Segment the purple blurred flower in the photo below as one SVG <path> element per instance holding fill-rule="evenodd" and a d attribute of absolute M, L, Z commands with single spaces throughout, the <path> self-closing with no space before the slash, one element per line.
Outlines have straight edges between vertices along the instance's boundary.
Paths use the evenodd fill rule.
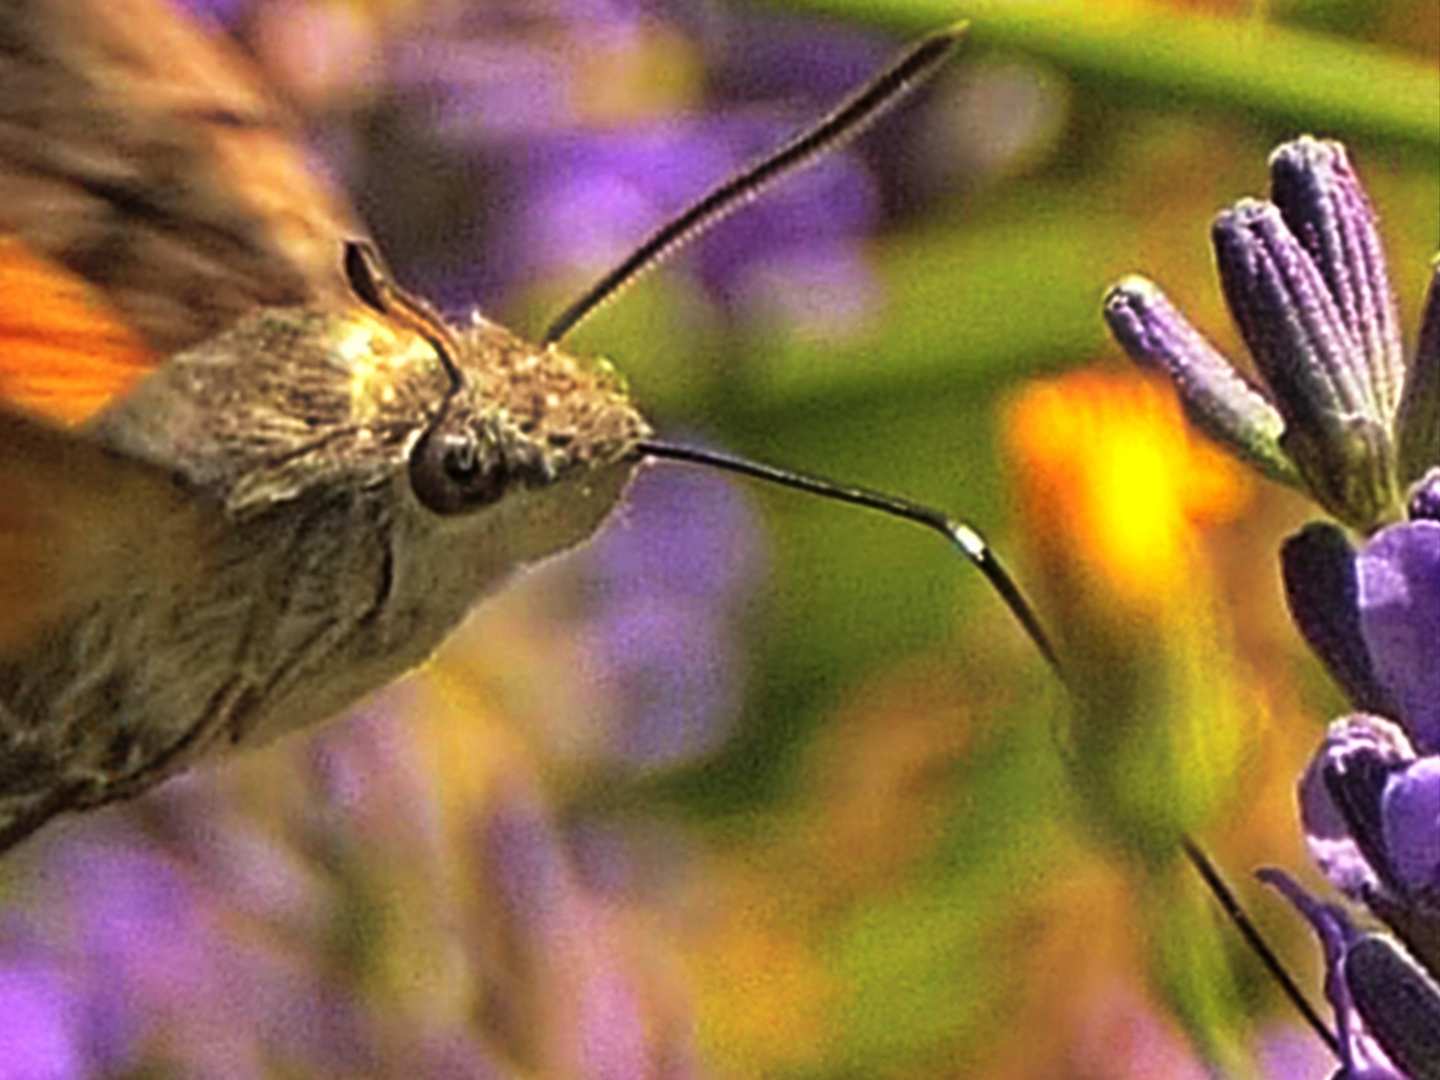
<path fill-rule="evenodd" d="M 1432 285 L 1419 346 L 1408 371 L 1401 351 L 1396 310 L 1374 213 L 1341 145 L 1305 137 L 1279 147 L 1271 157 L 1272 201 L 1244 200 L 1217 218 L 1212 235 L 1227 302 L 1263 381 L 1263 388 L 1238 371 L 1194 329 L 1153 284 L 1136 276 L 1121 282 L 1106 295 L 1105 314 L 1114 336 L 1138 364 L 1164 371 L 1175 382 L 1187 411 L 1197 425 L 1273 479 L 1302 488 L 1338 519 L 1367 533 L 1401 516 L 1402 489 L 1440 462 L 1440 272 Z"/>
<path fill-rule="evenodd" d="M 32 960 L 0 960 L 0 1064 L 0 1075 L 7 1080 L 78 1080 L 88 1074 L 93 1064 L 83 1050 L 84 1041 L 79 1030 L 84 1005 L 63 973 L 50 965 Z"/>
<path fill-rule="evenodd" d="M 671 765 L 714 751 L 728 735 L 740 709 L 744 685 L 742 634 L 746 614 L 765 571 L 755 518 L 736 486 L 723 478 L 691 470 L 657 469 L 645 472 L 631 488 L 623 519 L 603 532 L 581 557 L 595 608 L 579 629 L 588 676 L 596 689 L 594 700 L 608 702 L 615 747 L 622 758 L 640 766 Z"/>
<path fill-rule="evenodd" d="M 182 0 L 182 6 L 200 20 L 212 20 L 222 25 L 233 25 L 252 4 L 254 0 Z"/>
<path fill-rule="evenodd" d="M 1204 1080 L 1209 1074 L 1171 1020 L 1155 1010 L 1152 1004 L 1123 984 L 1118 983 L 1110 986 L 1098 985 L 1082 995 L 1079 1030 L 1065 1062 L 1064 1075 L 1109 1080 L 1137 1080 L 1161 1076 L 1174 1080 Z"/>
<path fill-rule="evenodd" d="M 268 868 L 230 817 L 249 819 L 202 790 L 214 774 L 195 773 L 171 801 L 183 822 L 168 826 L 161 806 L 96 816 L 36 849 L 39 862 L 26 898 L 0 909 L 0 1080 L 64 1080 L 160 1074 L 262 1080 L 277 1074 L 496 1080 L 515 1075 L 502 1061 L 529 1061 L 555 1080 L 684 1080 L 699 1074 L 688 1001 L 662 950 L 619 896 L 601 897 L 574 871 L 564 839 L 520 778 L 509 779 L 476 823 L 485 872 L 461 891 L 438 876 L 426 800 L 413 800 L 408 769 L 385 771 L 383 757 L 407 757 L 390 717 L 374 713 L 328 732 L 321 747 L 297 748 L 306 785 L 289 816 L 295 848 L 277 834 Z M 458 953 L 468 939 L 480 946 L 454 966 L 460 985 L 406 986 L 396 1001 L 382 984 L 397 947 L 394 922 L 426 920 Z M 474 1015 L 457 1006 L 456 990 L 481 1002 Z M 241 859 L 224 853 L 239 839 Z"/>
<path fill-rule="evenodd" d="M 556 830 L 535 801 L 524 791 L 506 791 L 478 828 L 481 866 L 475 889 L 490 914 L 481 924 L 491 937 L 477 962 L 484 985 L 480 1012 L 488 1028 L 516 1061 L 544 1076 L 593 1080 L 682 1080 L 697 1075 L 690 1018 L 670 985 L 661 984 L 645 969 L 645 941 L 629 930 L 623 912 L 583 887 Z"/>
<path fill-rule="evenodd" d="M 43 885 L 28 907 L 8 910 L 0 951 L 24 949 L 32 1002 L 49 1001 L 53 1010 L 43 1037 L 64 1038 L 63 1054 L 82 1063 L 82 1076 L 112 1076 L 161 1069 L 246 1080 L 268 1076 L 266 1063 L 275 1053 L 319 1071 L 361 1071 L 372 1043 L 354 1007 L 312 971 L 259 934 L 249 941 L 236 938 L 231 896 L 145 836 L 127 815 L 111 815 L 58 841 L 46 854 Z M 18 967 L 0 962 L 1 982 Z M 7 1077 L 8 1056 L 0 1053 L 0 1077 Z"/>
<path fill-rule="evenodd" d="M 1315 1080 L 1319 1077 L 1331 1075 L 1326 1069 L 1333 1069 L 1334 1059 L 1327 1048 L 1316 1037 L 1314 1032 L 1297 1024 L 1286 1024 L 1267 1029 L 1262 1036 L 1256 1052 L 1260 1075 L 1270 1080 Z"/>
<path fill-rule="evenodd" d="M 464 276 L 524 282 L 573 268 L 592 274 L 622 259 L 650 233 L 716 184 L 783 141 L 795 125 L 761 117 L 728 120 L 704 116 L 693 119 L 653 121 L 624 131 L 596 133 L 564 128 L 503 144 L 488 182 L 507 208 Z M 765 268 L 819 252 L 835 263 L 846 286 L 842 300 L 864 310 L 875 294 L 868 276 L 856 277 L 855 245 L 875 223 L 880 208 L 874 182 L 855 156 L 841 153 L 792 178 L 696 243 L 688 261 L 712 297 L 737 309 L 756 295 L 753 283 Z"/>
<path fill-rule="evenodd" d="M 392 49 L 393 119 L 387 111 L 368 133 L 388 163 L 398 156 L 431 163 L 401 191 L 361 195 L 383 218 L 395 206 L 425 206 L 425 214 L 405 221 L 394 246 L 402 262 L 411 243 L 416 264 L 406 277 L 444 307 L 495 306 L 507 290 L 558 274 L 595 274 L 624 257 L 652 231 L 714 186 L 775 147 L 869 73 L 882 49 L 850 32 L 774 33 L 773 18 L 728 16 L 721 34 L 704 11 L 641 12 L 642 5 L 564 1 L 536 13 L 518 5 L 458 14 Z M 877 171 L 890 161 L 867 161 L 852 147 L 787 180 L 694 245 L 682 260 L 713 301 L 740 318 L 785 315 L 807 325 L 862 318 L 878 295 L 858 245 L 882 213 Z M 639 109 L 591 82 L 604 67 L 636 71 L 642 79 L 660 49 L 681 69 L 649 94 L 670 107 Z M 756 64 L 745 34 L 765 39 L 764 64 Z M 824 311 L 775 300 L 820 295 Z"/>

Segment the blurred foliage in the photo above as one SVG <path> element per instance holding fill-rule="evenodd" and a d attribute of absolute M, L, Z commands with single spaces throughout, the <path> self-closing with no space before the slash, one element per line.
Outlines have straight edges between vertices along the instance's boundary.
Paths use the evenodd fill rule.
<path fill-rule="evenodd" d="M 981 0 L 960 6 L 982 45 L 1016 48 L 1051 61 L 1074 77 L 1114 89 L 1142 107 L 1199 105 L 1286 125 L 1322 129 L 1334 137 L 1383 140 L 1433 151 L 1440 142 L 1440 98 L 1434 66 L 1424 61 L 1435 49 L 1432 21 L 1420 4 L 1296 4 L 1268 19 L 1265 8 L 1220 2 L 1161 4 L 1138 2 L 1098 5 L 1066 0 Z M 790 6 L 835 16 L 874 19 L 913 33 L 955 16 L 955 6 L 942 1 L 807 0 Z M 1374 29 L 1389 22 L 1395 40 L 1373 45 Z M 1314 25 L 1328 22 L 1330 33 L 1316 32 Z"/>
<path fill-rule="evenodd" d="M 1266 1044 L 1294 1020 L 1171 849 L 1177 829 L 1193 830 L 1235 879 L 1260 924 L 1318 987 L 1304 929 L 1242 881 L 1257 864 L 1303 867 L 1291 788 L 1322 725 L 1340 707 L 1287 624 L 1274 568 L 1278 540 L 1306 518 L 1297 500 L 1279 491 L 1238 488 L 1226 512 L 1154 517 L 1216 481 L 1154 389 L 1115 372 L 1098 302 L 1107 283 L 1142 270 L 1162 285 L 1231 356 L 1242 350 L 1221 305 L 1205 231 L 1214 211 L 1266 186 L 1264 159 L 1274 143 L 1302 131 L 1346 139 L 1382 217 L 1409 330 L 1440 237 L 1440 13 L 1433 2 L 791 0 L 756 9 L 658 2 L 606 37 L 601 4 L 495 20 L 558 66 L 587 131 L 700 115 L 727 80 L 764 82 L 744 61 L 808 41 L 843 58 L 841 87 L 871 70 L 896 41 L 962 17 L 973 19 L 973 45 L 916 105 L 864 140 L 851 165 L 876 207 L 855 248 L 865 284 L 832 300 L 804 244 L 711 288 L 703 278 L 707 250 L 649 278 L 585 326 L 575 347 L 613 357 L 666 431 L 963 512 L 993 541 L 1076 654 L 1076 707 L 975 574 L 930 535 L 784 492 L 743 489 L 711 562 L 744 549 L 697 646 L 723 681 L 728 720 L 694 737 L 707 753 L 632 753 L 639 695 L 663 680 L 666 653 L 627 621 L 624 640 L 599 615 L 635 556 L 600 546 L 528 577 L 485 607 L 421 680 L 307 744 L 297 742 L 173 786 L 135 808 L 76 822 L 30 845 L 6 872 L 14 911 L 61 911 L 105 879 L 53 868 L 129 827 L 191 886 L 246 955 L 273 957 L 346 1002 L 348 1053 L 320 1059 L 272 1039 L 276 1019 L 244 1015 L 224 1044 L 250 1047 L 246 1068 L 198 1065 L 182 1040 L 153 1035 L 122 1064 L 53 1075 L 743 1077 L 1129 1077 L 1255 1075 Z M 221 5 L 274 76 L 320 119 L 316 144 L 347 179 L 404 279 L 460 283 L 490 314 L 531 331 L 598 268 L 592 256 L 512 274 L 457 270 L 507 248 L 501 220 L 527 197 L 483 155 L 527 154 L 535 132 L 471 135 L 437 80 L 449 53 L 417 63 L 404 43 L 464 6 L 451 3 Z M 1094 470 L 1115 469 L 1092 511 L 1122 531 L 1140 521 L 1147 554 L 1122 557 L 1118 578 L 1081 519 Z M 1060 408 L 1118 410 L 1037 458 L 1035 440 L 1058 426 L 1026 414 L 1028 395 L 1050 393 Z M 732 101 L 791 124 L 824 108 L 796 87 Z M 285 48 L 289 38 L 346 28 L 336 63 Z M 640 502 L 611 528 L 663 563 Z M 612 676 L 601 659 L 618 641 L 662 674 Z M 661 644 L 699 633 L 700 615 L 655 617 Z M 493 70 L 523 77 L 529 60 L 494 45 Z M 434 1047 L 471 1037 L 487 1050 L 471 1058 Z"/>

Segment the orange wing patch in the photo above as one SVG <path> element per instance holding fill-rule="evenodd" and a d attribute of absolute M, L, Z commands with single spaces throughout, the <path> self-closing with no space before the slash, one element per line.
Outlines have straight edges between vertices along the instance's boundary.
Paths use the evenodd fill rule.
<path fill-rule="evenodd" d="M 15 238 L 0 238 L 0 400 L 67 426 L 82 423 L 129 390 L 162 360 L 107 304 L 102 293 L 76 275 L 42 257 Z"/>
<path fill-rule="evenodd" d="M 203 568 L 201 529 L 224 528 L 213 509 L 202 508 L 172 481 L 167 471 L 118 457 L 91 440 L 60 429 L 42 420 L 0 407 L 0 654 L 36 647 L 47 628 L 120 589 L 142 587 L 150 592 L 192 588 L 193 576 Z"/>

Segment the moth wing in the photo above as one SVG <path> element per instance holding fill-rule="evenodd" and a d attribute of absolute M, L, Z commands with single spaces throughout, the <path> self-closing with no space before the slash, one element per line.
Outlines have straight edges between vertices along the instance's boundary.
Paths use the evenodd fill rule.
<path fill-rule="evenodd" d="M 232 43 L 212 39 L 163 0 L 8 0 L 0 6 L 0 399 L 66 423 L 82 422 L 169 354 L 204 340 L 256 306 L 338 303 L 346 293 L 340 266 L 342 241 L 361 232 L 352 213 L 309 166 L 291 119 Z"/>
<path fill-rule="evenodd" d="M 205 340 L 257 306 L 338 303 L 346 293 L 340 266 L 343 240 L 360 232 L 353 215 L 308 165 L 293 122 L 232 43 L 213 39 L 163 0 L 5 0 L 0 5 L 0 648 L 18 645 L 116 582 L 116 575 L 143 570 L 173 582 L 193 564 L 201 508 L 186 506 L 167 476 L 112 454 L 65 426 L 83 424 L 171 354 Z"/>
<path fill-rule="evenodd" d="M 89 438 L 0 407 L 0 653 L 34 640 L 46 625 L 74 613 L 95 596 L 127 579 L 143 582 L 147 593 L 182 585 L 202 566 L 206 530 L 218 523 L 218 510 L 199 505 L 162 470 L 117 456 Z"/>

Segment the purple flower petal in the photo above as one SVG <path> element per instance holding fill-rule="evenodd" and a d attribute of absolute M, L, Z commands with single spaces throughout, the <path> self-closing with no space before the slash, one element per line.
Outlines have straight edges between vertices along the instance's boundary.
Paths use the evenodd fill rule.
<path fill-rule="evenodd" d="M 1359 349 L 1375 411 L 1380 417 L 1392 417 L 1398 402 L 1404 371 L 1397 313 L 1374 212 L 1341 144 L 1305 137 L 1279 147 L 1271 156 L 1272 197 L 1294 236 L 1309 253 L 1335 301 L 1341 319 Z"/>
<path fill-rule="evenodd" d="M 1401 1074 L 1413 1080 L 1437 1080 L 1440 1076 L 1440 987 L 1391 940 L 1378 934 L 1364 934 L 1350 944 L 1345 956 L 1344 972 L 1356 1010 L 1388 1057 L 1398 1065 Z"/>
<path fill-rule="evenodd" d="M 1311 924 L 1321 942 L 1326 968 L 1326 995 L 1334 1011 L 1343 1067 L 1334 1080 L 1418 1080 L 1399 1069 L 1380 1046 L 1356 1005 L 1347 972 L 1347 961 L 1351 950 L 1362 938 L 1339 907 L 1318 902 L 1283 871 L 1271 868 L 1259 871 L 1256 877 L 1281 893 Z"/>
<path fill-rule="evenodd" d="M 1440 862 L 1440 757 L 1416 758 L 1403 730 L 1381 718 L 1359 715 L 1332 724 L 1326 742 L 1308 768 L 1300 786 L 1300 801 L 1308 848 L 1314 861 L 1337 888 L 1364 904 L 1391 929 L 1429 970 L 1440 970 Z"/>
<path fill-rule="evenodd" d="M 1421 475 L 1427 470 L 1440 464 L 1440 258 L 1432 262 L 1432 274 L 1425 303 L 1416 352 L 1408 371 L 1397 422 L 1403 476 L 1408 479 Z"/>
<path fill-rule="evenodd" d="M 1342 531 L 1334 525 L 1315 523 L 1286 540 L 1282 548 L 1282 571 L 1288 606 L 1301 633 L 1358 710 L 1386 715 L 1396 715 L 1391 700 L 1377 678 L 1361 628 L 1359 605 L 1359 582 L 1357 556 Z"/>
<path fill-rule="evenodd" d="M 1427 901 L 1432 908 L 1440 908 L 1440 757 L 1426 757 L 1390 777 L 1383 794 L 1381 819 L 1391 870 L 1407 893 Z"/>
<path fill-rule="evenodd" d="M 1398 706 L 1400 719 L 1420 754 L 1440 752 L 1440 522 L 1421 520 L 1383 529 L 1365 546 L 1358 559 L 1361 626 L 1378 679 L 1387 688 Z"/>
<path fill-rule="evenodd" d="M 1279 444 L 1286 425 L 1278 410 L 1254 387 L 1185 319 L 1157 286 L 1140 276 L 1130 276 L 1111 288 L 1104 301 L 1104 315 L 1113 335 L 1138 365 L 1166 373 L 1177 387 L 1187 414 L 1197 426 L 1273 479 L 1297 487 L 1301 481 Z"/>
<path fill-rule="evenodd" d="M 1440 469 L 1433 468 L 1412 488 L 1407 506 L 1407 515 L 1411 521 L 1420 520 L 1440 521 Z"/>
<path fill-rule="evenodd" d="M 1388 865 L 1379 805 L 1389 772 L 1414 762 L 1414 752 L 1400 727 L 1378 717 L 1358 715 L 1332 723 L 1324 743 L 1312 760 L 1299 785 L 1300 807 L 1309 853 L 1322 872 L 1343 893 L 1362 902 L 1388 889 Z"/>

